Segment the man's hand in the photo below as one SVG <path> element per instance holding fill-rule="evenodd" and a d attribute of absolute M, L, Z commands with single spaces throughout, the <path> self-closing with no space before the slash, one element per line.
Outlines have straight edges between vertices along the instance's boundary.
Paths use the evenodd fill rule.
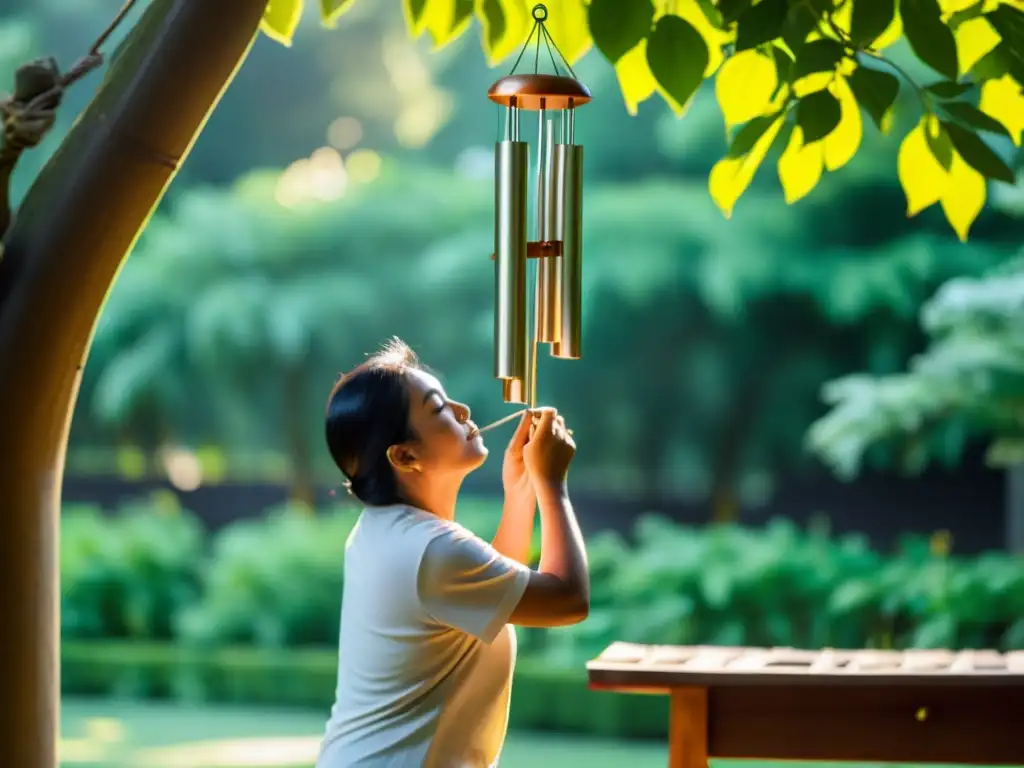
<path fill-rule="evenodd" d="M 513 500 L 526 502 L 535 497 L 535 491 L 524 461 L 524 449 L 529 440 L 532 428 L 532 413 L 527 411 L 520 422 L 508 445 L 504 456 L 502 474 L 503 485 L 506 501 Z"/>

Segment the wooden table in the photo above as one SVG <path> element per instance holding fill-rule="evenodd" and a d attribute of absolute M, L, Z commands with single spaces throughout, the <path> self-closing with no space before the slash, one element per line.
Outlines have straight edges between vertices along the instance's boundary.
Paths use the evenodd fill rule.
<path fill-rule="evenodd" d="M 655 646 L 614 643 L 587 666 L 592 690 L 670 695 L 669 768 L 706 768 L 708 758 L 1024 765 L 1024 651 L 1002 654 L 992 651 L 808 651 L 791 649 Z"/>

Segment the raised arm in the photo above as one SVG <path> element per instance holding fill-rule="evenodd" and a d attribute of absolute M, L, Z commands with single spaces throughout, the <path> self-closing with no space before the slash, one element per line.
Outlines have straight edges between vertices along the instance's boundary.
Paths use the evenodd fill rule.
<path fill-rule="evenodd" d="M 525 413 L 505 452 L 502 473 L 504 500 L 502 514 L 496 534 L 491 543 L 497 552 L 529 567 L 537 504 L 537 495 L 525 464 L 523 452 L 528 440 L 532 422 L 531 413 Z"/>
<path fill-rule="evenodd" d="M 546 627 L 575 624 L 584 620 L 589 613 L 590 595 L 590 581 L 585 546 L 568 493 L 566 478 L 567 470 L 575 451 L 575 445 L 561 417 L 552 409 L 545 409 L 529 442 L 524 450 L 524 455 L 538 498 L 541 520 L 542 549 L 539 569 L 530 573 L 526 588 L 510 618 L 511 623 L 525 626 Z"/>

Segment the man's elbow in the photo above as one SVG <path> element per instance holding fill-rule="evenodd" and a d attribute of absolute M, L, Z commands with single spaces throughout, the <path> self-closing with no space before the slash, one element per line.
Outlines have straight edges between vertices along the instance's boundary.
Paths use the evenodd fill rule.
<path fill-rule="evenodd" d="M 566 625 L 572 625 L 580 623 L 584 621 L 588 618 L 590 609 L 590 597 L 588 592 L 579 594 L 574 600 L 566 618 Z"/>

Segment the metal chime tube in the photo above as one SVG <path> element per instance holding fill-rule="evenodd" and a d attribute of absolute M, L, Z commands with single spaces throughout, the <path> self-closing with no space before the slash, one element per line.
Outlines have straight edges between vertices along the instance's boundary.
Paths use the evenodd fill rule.
<path fill-rule="evenodd" d="M 528 372 L 526 271 L 528 242 L 527 227 L 527 188 L 529 161 L 528 143 L 519 141 L 519 109 L 513 106 L 510 110 L 506 139 L 495 143 L 495 314 L 494 326 L 495 346 L 495 376 L 503 380 L 505 399 L 510 402 L 525 402 L 525 380 Z"/>
<path fill-rule="evenodd" d="M 556 209 L 555 232 L 562 245 L 560 294 L 561 298 L 560 337 L 552 346 L 552 356 L 568 360 L 581 358 L 582 318 L 582 197 L 583 147 L 574 143 L 574 111 L 571 106 L 567 111 L 564 135 L 565 143 L 555 144 L 553 159 L 556 194 Z"/>
<path fill-rule="evenodd" d="M 538 241 L 549 243 L 558 240 L 555 227 L 557 216 L 556 202 L 557 198 L 553 158 L 554 138 L 554 124 L 547 116 L 546 110 L 541 110 L 538 173 Z M 539 260 L 538 270 L 536 330 L 538 342 L 553 343 L 559 341 L 561 332 L 561 256 L 545 256 Z"/>

